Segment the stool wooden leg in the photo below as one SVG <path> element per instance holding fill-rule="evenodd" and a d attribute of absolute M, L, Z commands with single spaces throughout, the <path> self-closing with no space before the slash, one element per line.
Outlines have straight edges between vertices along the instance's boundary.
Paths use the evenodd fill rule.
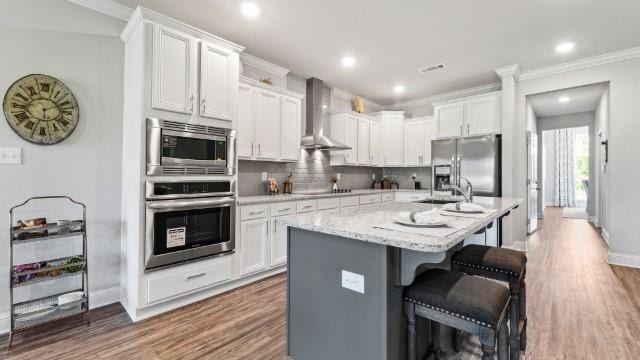
<path fill-rule="evenodd" d="M 509 343 L 508 345 L 509 340 L 508 336 L 509 336 L 507 324 L 506 325 L 506 319 L 502 322 L 498 332 L 498 360 L 509 360 Z"/>
<path fill-rule="evenodd" d="M 495 351 L 496 339 L 496 332 L 492 330 L 485 328 L 481 328 L 479 336 L 482 347 L 483 354 L 482 356 L 482 360 L 493 360 Z"/>
<path fill-rule="evenodd" d="M 519 335 L 520 345 L 520 349 L 525 352 L 526 348 L 526 328 L 527 324 L 526 303 L 526 284 L 524 278 L 523 279 L 520 286 L 520 292 L 519 315 L 520 322 L 524 322 L 522 329 Z"/>
<path fill-rule="evenodd" d="M 405 302 L 404 307 L 407 323 L 407 342 L 406 347 L 408 360 L 417 360 L 416 347 L 416 323 L 415 304 L 409 302 Z"/>
<path fill-rule="evenodd" d="M 519 297 L 519 291 L 520 289 L 516 286 L 512 286 L 511 289 L 510 312 L 510 354 L 511 359 L 518 359 L 520 354 L 519 327 L 519 308 L 520 304 Z"/>

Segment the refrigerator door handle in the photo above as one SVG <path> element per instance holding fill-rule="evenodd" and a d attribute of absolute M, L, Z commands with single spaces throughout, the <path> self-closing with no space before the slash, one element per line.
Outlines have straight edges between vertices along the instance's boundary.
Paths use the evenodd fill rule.
<path fill-rule="evenodd" d="M 460 186 L 461 168 L 461 156 L 459 155 L 457 156 L 456 173 L 457 178 L 456 181 L 456 185 L 459 186 Z"/>

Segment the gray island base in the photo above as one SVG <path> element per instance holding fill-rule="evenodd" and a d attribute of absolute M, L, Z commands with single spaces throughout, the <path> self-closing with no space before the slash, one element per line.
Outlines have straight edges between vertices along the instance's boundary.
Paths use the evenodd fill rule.
<path fill-rule="evenodd" d="M 297 360 L 405 359 L 405 331 L 402 294 L 404 286 L 410 285 L 415 277 L 423 268 L 434 267 L 449 268 L 449 254 L 460 247 L 466 239 L 518 206 L 522 200 L 510 198 L 475 198 L 474 203 L 496 211 L 484 219 L 463 219 L 464 226 L 459 231 L 444 238 L 380 229 L 374 226 L 392 222 L 401 211 L 427 211 L 438 205 L 410 203 L 389 203 L 333 213 L 316 213 L 283 220 L 288 225 L 287 338 L 287 351 L 290 358 Z"/>

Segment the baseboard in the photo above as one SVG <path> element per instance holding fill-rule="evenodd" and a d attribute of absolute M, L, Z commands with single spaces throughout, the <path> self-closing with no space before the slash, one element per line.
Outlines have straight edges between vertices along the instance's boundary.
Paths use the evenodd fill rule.
<path fill-rule="evenodd" d="M 521 251 L 526 252 L 527 252 L 527 245 L 525 241 L 518 241 L 512 244 L 508 244 L 501 246 L 504 248 Z"/>
<path fill-rule="evenodd" d="M 119 302 L 120 300 L 120 286 L 94 291 L 90 293 L 90 305 L 91 309 L 94 309 L 108 305 Z M 4 334 L 10 332 L 10 311 L 5 313 L 0 313 L 0 334 Z"/>
<path fill-rule="evenodd" d="M 616 265 L 635 268 L 640 268 L 640 256 L 615 253 L 609 251 L 608 256 L 608 263 L 612 265 Z"/>
<path fill-rule="evenodd" d="M 109 288 L 91 292 L 90 295 L 90 308 L 93 309 L 120 302 L 120 286 Z"/>
<path fill-rule="evenodd" d="M 588 221 L 594 225 L 596 227 L 600 227 L 599 225 L 599 221 L 597 217 L 595 216 L 589 216 L 588 219 Z"/>
<path fill-rule="evenodd" d="M 608 232 L 607 229 L 603 228 L 601 228 L 601 233 L 602 237 L 604 240 L 608 248 L 609 246 L 610 248 L 610 237 Z"/>

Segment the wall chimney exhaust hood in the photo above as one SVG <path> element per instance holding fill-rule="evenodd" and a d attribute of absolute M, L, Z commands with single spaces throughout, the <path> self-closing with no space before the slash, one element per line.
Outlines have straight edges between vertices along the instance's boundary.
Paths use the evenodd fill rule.
<path fill-rule="evenodd" d="M 333 150 L 348 150 L 352 148 L 330 138 L 324 134 L 324 124 L 328 122 L 330 117 L 329 110 L 329 96 L 325 96 L 325 86 L 322 80 L 315 78 L 310 78 L 306 80 L 306 134 L 301 141 L 301 146 L 306 149 Z"/>

